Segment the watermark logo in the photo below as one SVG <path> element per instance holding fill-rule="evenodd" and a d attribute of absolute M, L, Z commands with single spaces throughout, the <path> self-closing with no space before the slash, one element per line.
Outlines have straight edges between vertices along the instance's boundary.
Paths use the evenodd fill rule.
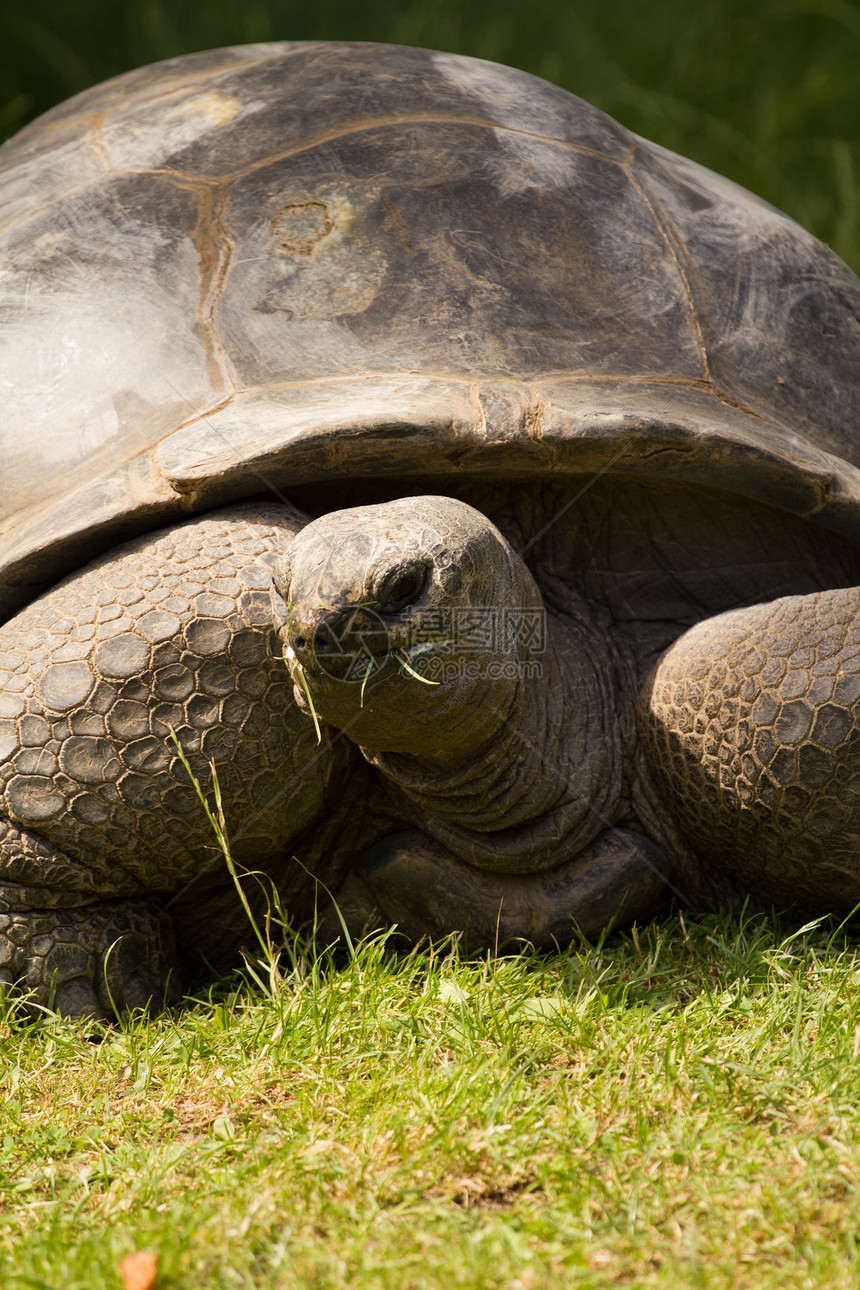
<path fill-rule="evenodd" d="M 539 680 L 543 675 L 543 668 L 539 659 L 496 658 L 489 656 L 483 658 L 461 659 L 449 658 L 444 655 L 428 654 L 421 659 L 422 678 L 434 684 L 440 684 L 447 681 L 472 681 L 486 679 L 497 681 L 520 680 Z"/>
<path fill-rule="evenodd" d="M 515 650 L 531 654 L 542 654 L 546 647 L 546 614 L 543 608 L 507 606 L 443 606 L 414 611 L 406 617 L 406 630 L 408 641 L 415 648 L 434 644 L 442 651 L 495 656 L 506 655 Z"/>

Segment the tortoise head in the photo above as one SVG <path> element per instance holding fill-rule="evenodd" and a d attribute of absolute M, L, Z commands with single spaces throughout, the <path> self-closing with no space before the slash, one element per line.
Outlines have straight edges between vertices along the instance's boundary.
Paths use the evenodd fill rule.
<path fill-rule="evenodd" d="M 331 513 L 309 524 L 292 540 L 275 576 L 280 633 L 299 704 L 370 750 L 407 753 L 437 762 L 458 759 L 490 740 L 515 702 L 521 681 L 521 657 L 540 648 L 542 600 L 529 572 L 501 534 L 480 512 L 452 498 L 416 497 Z"/>

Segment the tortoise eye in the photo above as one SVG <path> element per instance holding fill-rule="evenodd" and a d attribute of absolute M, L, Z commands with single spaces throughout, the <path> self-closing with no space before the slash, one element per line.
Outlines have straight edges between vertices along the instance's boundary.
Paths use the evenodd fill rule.
<path fill-rule="evenodd" d="M 381 586 L 377 600 L 377 611 L 386 614 L 395 614 L 418 599 L 426 583 L 427 570 L 425 565 L 421 564 L 405 569 L 397 570 Z"/>

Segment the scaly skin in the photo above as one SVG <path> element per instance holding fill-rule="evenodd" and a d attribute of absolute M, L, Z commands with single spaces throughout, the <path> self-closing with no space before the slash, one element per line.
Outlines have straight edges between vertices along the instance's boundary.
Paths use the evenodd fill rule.
<path fill-rule="evenodd" d="M 733 881 L 736 887 L 778 907 L 796 906 L 811 912 L 849 913 L 860 900 L 860 594 L 852 588 L 784 598 L 709 618 L 684 634 L 665 652 L 643 694 L 639 722 L 645 752 L 659 793 L 694 855 L 693 863 Z"/>
<path fill-rule="evenodd" d="M 282 549 L 305 520 L 288 506 L 233 507 L 126 544 L 51 591 L 0 628 L 0 909 L 15 917 L 0 932 L 7 970 L 46 1003 L 55 966 L 64 985 L 66 929 L 72 927 L 80 989 L 64 988 L 56 998 L 65 1011 L 104 1015 L 108 995 L 119 1002 L 143 997 L 129 982 L 140 971 L 130 952 L 108 954 L 106 984 L 104 951 L 123 933 L 138 937 L 141 919 L 158 921 L 158 909 L 189 884 L 197 902 L 210 894 L 212 867 L 229 887 L 208 823 L 169 735 L 174 729 L 197 777 L 210 789 L 210 759 L 215 760 L 236 861 L 272 874 L 289 913 L 300 920 L 314 908 L 314 879 L 291 860 L 294 848 L 343 800 L 354 753 L 345 740 L 317 745 L 314 729 L 292 702 L 292 684 L 282 659 L 272 653 L 270 574 L 264 560 Z M 159 1004 L 174 964 L 169 936 L 151 937 L 154 947 L 146 968 L 147 993 Z M 313 860 L 326 886 L 338 883 L 348 859 L 335 845 Z M 248 935 L 234 929 L 234 948 Z"/>
<path fill-rule="evenodd" d="M 385 838 L 362 855 L 338 892 L 337 909 L 325 912 L 317 934 L 322 943 L 339 939 L 342 918 L 353 936 L 396 925 L 396 941 L 410 945 L 445 938 L 454 930 L 460 934 L 460 947 L 468 952 L 507 949 L 524 942 L 541 949 L 564 948 L 576 930 L 590 938 L 610 926 L 624 926 L 650 915 L 662 893 L 667 866 L 665 854 L 647 838 L 627 829 L 605 830 L 572 860 L 546 871 L 511 874 L 478 868 L 461 860 L 426 834 L 413 830 Z"/>
<path fill-rule="evenodd" d="M 123 900 L 95 903 L 79 909 L 38 909 L 0 914 L 0 983 L 18 985 L 37 1001 L 52 1004 L 63 1016 L 103 1018 L 135 1009 L 154 1010 L 178 1000 L 182 977 L 176 960 L 173 930 L 169 916 L 159 909 L 157 903 Z"/>

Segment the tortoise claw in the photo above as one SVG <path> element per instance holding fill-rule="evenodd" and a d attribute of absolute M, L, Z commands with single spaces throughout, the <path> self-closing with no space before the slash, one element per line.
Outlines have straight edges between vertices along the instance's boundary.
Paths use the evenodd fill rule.
<path fill-rule="evenodd" d="M 5 961 L 0 971 L 0 988 L 17 986 L 37 1005 L 54 1007 L 63 1017 L 103 1020 L 132 1011 L 154 1013 L 179 995 L 172 981 L 175 959 L 171 921 L 156 907 L 140 901 L 113 901 L 78 908 L 40 910 L 0 915 L 0 955 Z"/>
<path fill-rule="evenodd" d="M 54 994 L 54 1008 L 59 1015 L 70 1020 L 78 1020 L 89 1019 L 98 1021 L 107 1020 L 107 1015 L 101 1006 L 91 983 L 83 977 L 78 977 L 58 985 Z"/>

